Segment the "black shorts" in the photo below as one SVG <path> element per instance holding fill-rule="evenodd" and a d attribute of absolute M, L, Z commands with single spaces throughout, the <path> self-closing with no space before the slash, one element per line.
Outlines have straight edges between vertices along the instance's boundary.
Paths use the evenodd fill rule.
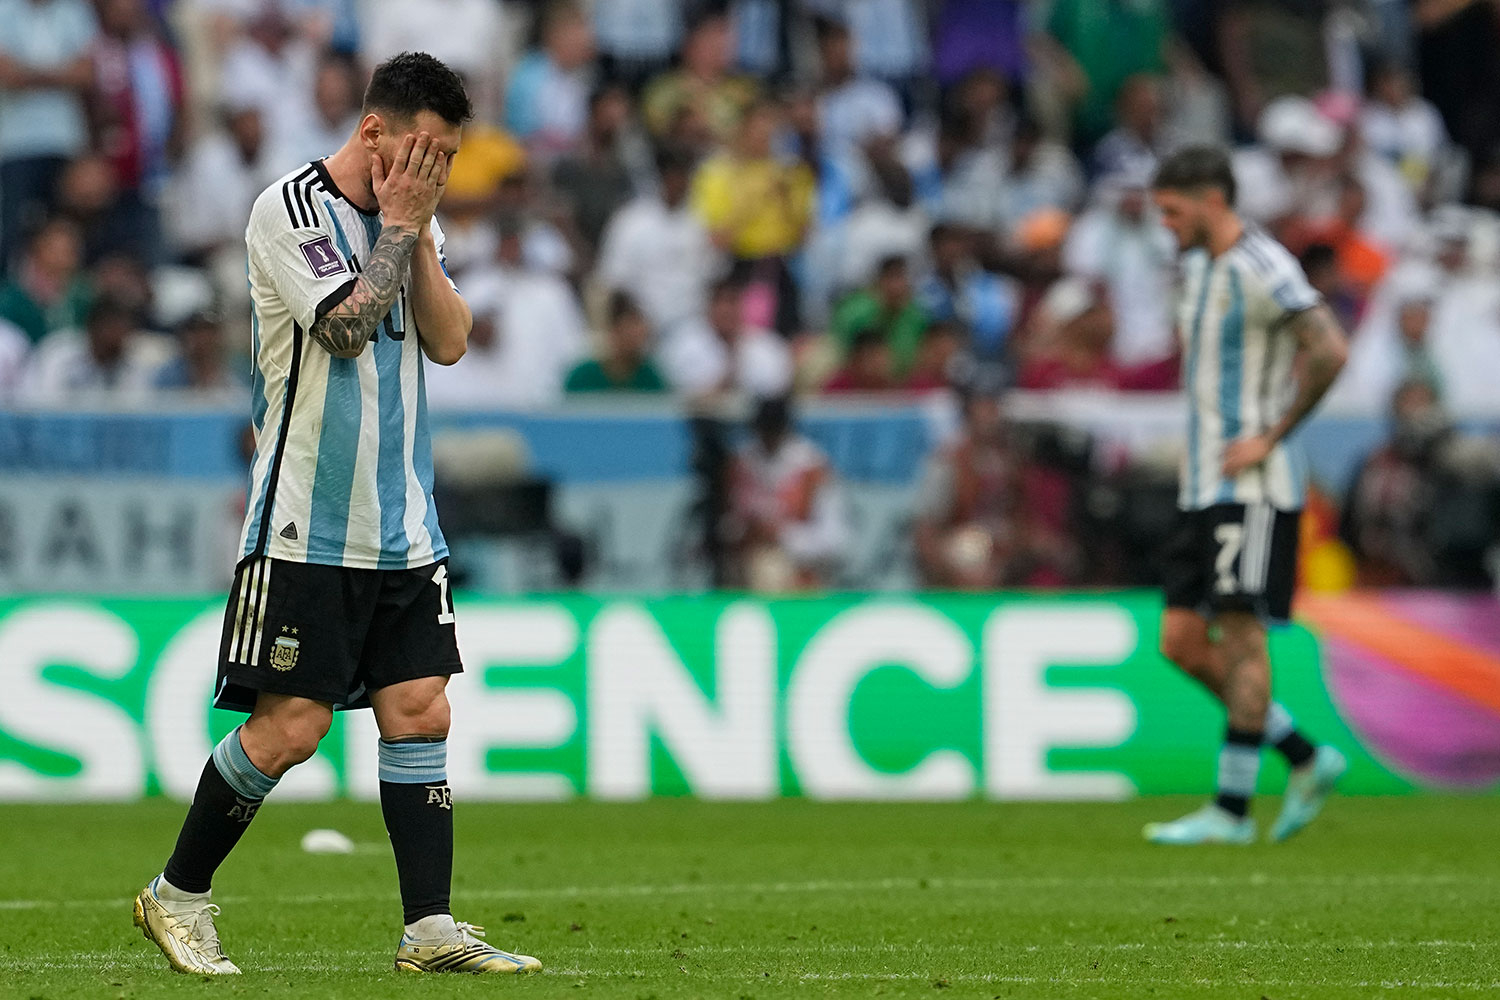
<path fill-rule="evenodd" d="M 1220 504 L 1201 510 L 1179 511 L 1177 524 L 1164 550 L 1161 571 L 1167 607 L 1188 609 L 1207 615 L 1228 611 L 1249 611 L 1274 622 L 1288 620 L 1295 588 L 1301 511 L 1280 511 L 1266 504 Z"/>
<path fill-rule="evenodd" d="M 369 707 L 368 691 L 415 678 L 451 675 L 462 671 L 445 560 L 417 569 L 374 570 L 302 563 L 252 556 L 239 563 L 226 611 L 214 707 L 246 712 L 252 710 L 258 692 L 292 695 L 327 702 L 340 709 Z"/>

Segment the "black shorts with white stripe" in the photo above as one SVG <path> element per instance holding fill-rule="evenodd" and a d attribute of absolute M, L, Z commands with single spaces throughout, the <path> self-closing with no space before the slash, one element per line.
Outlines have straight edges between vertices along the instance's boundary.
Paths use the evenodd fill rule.
<path fill-rule="evenodd" d="M 368 692 L 414 678 L 451 675 L 462 671 L 455 630 L 455 618 L 445 560 L 418 568 L 382 570 L 311 564 L 251 556 L 239 563 L 226 610 L 214 707 L 250 712 L 260 692 L 306 697 L 342 708 L 368 707 Z"/>
<path fill-rule="evenodd" d="M 1189 609 L 1210 616 L 1216 612 L 1247 611 L 1274 622 L 1289 619 L 1296 583 L 1300 511 L 1281 511 L 1265 503 L 1247 504 L 1228 503 L 1199 510 L 1180 511 L 1177 523 L 1162 554 L 1161 573 L 1167 607 Z"/>

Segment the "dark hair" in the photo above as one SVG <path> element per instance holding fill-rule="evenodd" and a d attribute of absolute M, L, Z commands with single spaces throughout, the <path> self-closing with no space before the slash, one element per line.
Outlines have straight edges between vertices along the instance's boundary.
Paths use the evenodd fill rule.
<path fill-rule="evenodd" d="M 891 254 L 882 257 L 878 262 L 876 270 L 877 277 L 882 279 L 898 270 L 907 271 L 907 260 L 904 256 L 897 254 Z"/>
<path fill-rule="evenodd" d="M 1312 243 L 1299 255 L 1299 263 L 1305 274 L 1310 275 L 1326 267 L 1337 265 L 1337 253 L 1334 247 L 1326 243 Z"/>
<path fill-rule="evenodd" d="M 740 295 L 744 292 L 745 282 L 737 275 L 729 273 L 713 281 L 710 287 L 710 299 L 714 299 L 727 294 Z"/>
<path fill-rule="evenodd" d="M 850 340 L 848 351 L 849 356 L 868 350 L 886 347 L 886 338 L 882 332 L 874 326 L 863 326 L 856 330 Z"/>
<path fill-rule="evenodd" d="M 423 111 L 431 111 L 451 125 L 461 125 L 473 118 L 473 107 L 460 77 L 443 63 L 427 53 L 402 52 L 377 66 L 364 95 L 363 112 L 368 113 L 377 110 L 411 118 Z"/>
<path fill-rule="evenodd" d="M 692 152 L 675 143 L 663 143 L 657 147 L 654 159 L 658 175 L 663 175 L 671 172 L 691 174 L 695 168 L 696 162 Z"/>
<path fill-rule="evenodd" d="M 1174 151 L 1161 162 L 1152 181 L 1153 190 L 1193 190 L 1205 188 L 1216 188 L 1222 192 L 1227 203 L 1233 207 L 1236 201 L 1237 185 L 1228 153 L 1221 147 L 1201 145 L 1187 147 Z"/>
<path fill-rule="evenodd" d="M 100 323 L 114 320 L 134 324 L 137 319 L 137 312 L 128 301 L 118 295 L 110 293 L 102 293 L 94 297 L 87 311 L 85 323 L 86 327 L 91 329 Z"/>
<path fill-rule="evenodd" d="M 631 317 L 644 318 L 644 313 L 633 297 L 625 291 L 617 290 L 609 297 L 607 313 L 609 322 L 612 326 L 624 318 Z"/>

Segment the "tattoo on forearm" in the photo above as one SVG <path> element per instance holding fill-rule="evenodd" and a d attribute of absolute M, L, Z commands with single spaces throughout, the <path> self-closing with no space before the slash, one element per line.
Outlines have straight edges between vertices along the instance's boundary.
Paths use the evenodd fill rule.
<path fill-rule="evenodd" d="M 371 338 L 397 298 L 407 274 L 418 233 L 387 225 L 382 230 L 371 252 L 369 261 L 346 298 L 313 325 L 309 335 L 336 357 L 356 357 Z"/>
<path fill-rule="evenodd" d="M 1342 368 L 1346 357 L 1345 336 L 1338 323 L 1324 306 L 1319 306 L 1294 319 L 1293 331 L 1298 338 L 1304 361 L 1296 395 L 1283 422 L 1283 435 L 1297 426 L 1310 414 L 1332 385 Z"/>

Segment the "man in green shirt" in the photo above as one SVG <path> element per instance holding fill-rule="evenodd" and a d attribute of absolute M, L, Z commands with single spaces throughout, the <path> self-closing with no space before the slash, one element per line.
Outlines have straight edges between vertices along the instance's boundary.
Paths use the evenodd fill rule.
<path fill-rule="evenodd" d="M 571 371 L 565 382 L 565 391 L 570 393 L 625 392 L 659 393 L 667 390 L 666 383 L 646 355 L 651 333 L 646 318 L 636 303 L 625 292 L 615 292 L 610 301 L 608 326 L 604 353 L 601 357 L 582 362 Z"/>
<path fill-rule="evenodd" d="M 1056 44 L 1051 53 L 1063 63 L 1068 88 L 1076 102 L 1074 143 L 1091 146 L 1112 128 L 1114 121 L 1114 102 L 1121 86 L 1127 78 L 1142 73 L 1159 74 L 1165 71 L 1165 49 L 1168 33 L 1167 11 L 1162 0 L 1054 0 L 1045 27 L 1045 39 Z"/>
<path fill-rule="evenodd" d="M 883 335 L 890 352 L 895 377 L 899 380 L 909 372 L 914 363 L 930 318 L 915 298 L 905 259 L 897 255 L 881 260 L 873 287 L 853 293 L 838 306 L 833 315 L 832 330 L 843 355 L 847 355 L 856 335 L 862 331 L 875 330 Z"/>
<path fill-rule="evenodd" d="M 30 239 L 13 278 L 0 285 L 0 319 L 7 320 L 21 330 L 33 345 L 55 329 L 81 328 L 89 303 L 87 283 L 80 275 L 82 248 L 77 231 L 70 222 L 58 218 L 42 226 Z"/>

